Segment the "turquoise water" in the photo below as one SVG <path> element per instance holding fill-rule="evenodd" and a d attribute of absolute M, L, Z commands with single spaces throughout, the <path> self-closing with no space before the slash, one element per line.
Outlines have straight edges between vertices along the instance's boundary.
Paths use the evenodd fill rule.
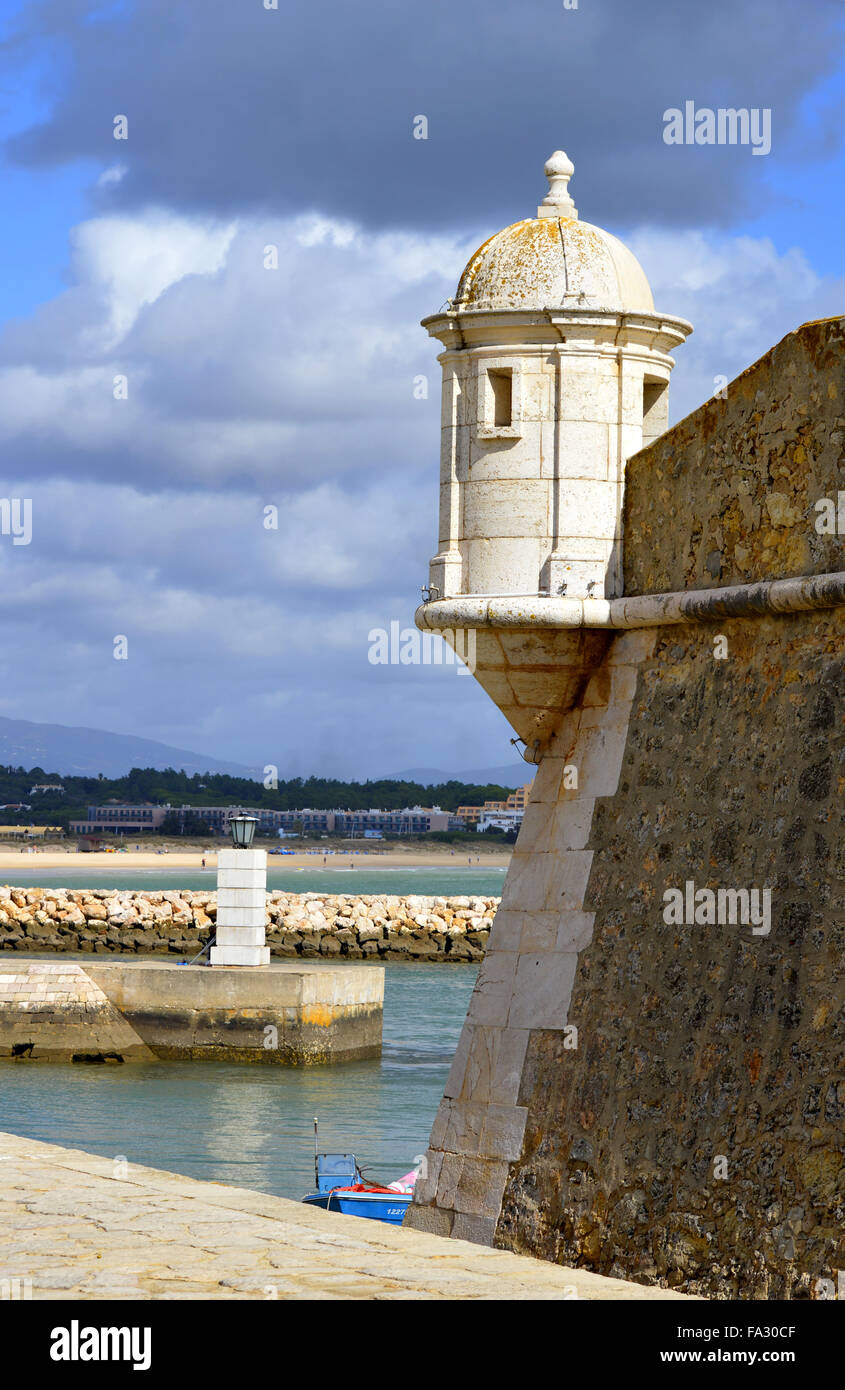
<path fill-rule="evenodd" d="M 296 893 L 317 892 L 328 894 L 455 895 L 500 896 L 506 870 L 502 868 L 475 866 L 400 868 L 372 868 L 340 866 L 277 870 L 272 861 L 268 873 L 268 888 Z M 3 882 L 22 887 L 48 887 L 159 890 L 213 890 L 216 885 L 216 869 L 193 872 L 178 868 L 137 869 L 116 867 L 86 871 L 74 864 L 74 868 L 6 869 Z"/>
<path fill-rule="evenodd" d="M 313 1188 L 313 1116 L 319 1115 L 321 1148 L 355 1153 L 370 1177 L 387 1182 L 410 1171 L 426 1146 L 477 973 L 473 965 L 436 966 L 387 962 L 382 1059 L 314 1068 L 296 1068 L 199 1062 L 92 1067 L 54 1063 L 4 1063 L 0 1072 L 0 1129 L 114 1158 L 125 1155 L 127 1161 L 296 1199 Z"/>

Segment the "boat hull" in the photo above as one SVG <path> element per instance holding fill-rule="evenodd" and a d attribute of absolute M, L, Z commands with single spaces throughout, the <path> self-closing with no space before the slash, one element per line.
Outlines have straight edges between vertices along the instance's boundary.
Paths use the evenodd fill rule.
<path fill-rule="evenodd" d="M 317 1192 L 308 1195 L 302 1199 L 306 1204 L 314 1205 L 329 1211 L 336 1211 L 342 1214 L 373 1219 L 393 1224 L 401 1225 L 408 1206 L 412 1200 L 412 1194 L 375 1192 L 357 1192 L 335 1189 L 324 1193 Z"/>

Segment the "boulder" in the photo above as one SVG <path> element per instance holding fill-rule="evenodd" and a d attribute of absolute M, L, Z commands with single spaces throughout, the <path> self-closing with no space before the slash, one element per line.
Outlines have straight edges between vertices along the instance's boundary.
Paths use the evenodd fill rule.
<path fill-rule="evenodd" d="M 362 943 L 374 941 L 382 939 L 383 931 L 381 926 L 369 921 L 361 921 L 358 926 L 357 931 L 358 940 Z"/>
<path fill-rule="evenodd" d="M 84 926 L 86 921 L 85 915 L 78 906 L 74 906 L 59 914 L 60 920 L 67 925 L 75 927 Z"/>

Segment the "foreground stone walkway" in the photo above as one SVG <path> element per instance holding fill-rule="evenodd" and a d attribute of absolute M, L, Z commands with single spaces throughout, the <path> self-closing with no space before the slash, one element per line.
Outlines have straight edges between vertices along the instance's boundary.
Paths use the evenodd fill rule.
<path fill-rule="evenodd" d="M 0 1279 L 31 1279 L 33 1298 L 218 1299 L 567 1299 L 667 1299 L 681 1296 L 509 1254 L 360 1219 L 308 1209 L 296 1202 L 130 1164 L 125 1178 L 115 1177 L 113 1160 L 0 1132 Z"/>

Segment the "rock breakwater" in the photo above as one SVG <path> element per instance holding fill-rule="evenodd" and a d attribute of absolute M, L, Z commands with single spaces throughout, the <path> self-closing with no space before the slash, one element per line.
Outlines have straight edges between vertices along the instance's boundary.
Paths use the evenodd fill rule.
<path fill-rule="evenodd" d="M 266 935 L 273 957 L 430 960 L 448 962 L 476 961 L 482 958 L 499 899 L 491 897 L 458 897 L 300 894 L 276 891 L 267 894 Z M 213 931 L 216 914 L 215 892 L 0 887 L 0 950 L 195 955 Z"/>

